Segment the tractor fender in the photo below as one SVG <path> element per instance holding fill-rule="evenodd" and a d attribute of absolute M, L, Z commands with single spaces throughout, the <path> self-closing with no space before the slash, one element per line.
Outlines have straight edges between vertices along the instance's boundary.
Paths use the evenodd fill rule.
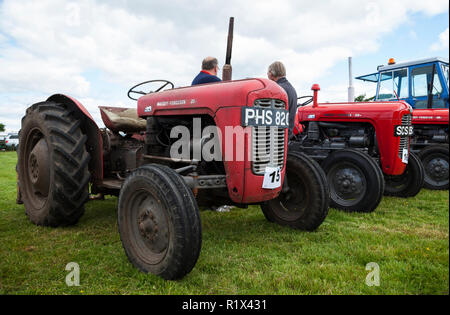
<path fill-rule="evenodd" d="M 87 137 L 86 146 L 87 150 L 90 155 L 89 170 L 91 174 L 91 181 L 94 183 L 103 179 L 103 143 L 100 130 L 93 118 L 84 106 L 78 101 L 72 97 L 60 94 L 54 94 L 47 99 L 47 101 L 64 104 L 74 111 L 76 115 L 80 119 L 81 123 L 80 127 L 82 131 Z"/>

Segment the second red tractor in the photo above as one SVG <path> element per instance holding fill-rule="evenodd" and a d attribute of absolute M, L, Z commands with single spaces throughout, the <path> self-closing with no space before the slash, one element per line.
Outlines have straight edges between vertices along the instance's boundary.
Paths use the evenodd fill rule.
<path fill-rule="evenodd" d="M 330 190 L 331 206 L 351 211 L 369 212 L 375 210 L 384 194 L 403 197 L 415 196 L 419 191 L 423 182 L 423 167 L 417 156 L 410 151 L 410 140 L 412 133 L 412 108 L 405 102 L 353 103 L 317 103 L 318 85 L 313 85 L 314 97 L 303 97 L 308 100 L 304 103 L 313 103 L 299 107 L 296 119 L 295 139 L 289 143 L 289 149 L 302 151 L 320 163 L 326 174 Z"/>

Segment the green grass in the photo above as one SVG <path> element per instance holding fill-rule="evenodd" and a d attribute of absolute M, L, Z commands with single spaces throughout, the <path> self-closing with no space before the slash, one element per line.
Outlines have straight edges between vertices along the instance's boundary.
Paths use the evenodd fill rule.
<path fill-rule="evenodd" d="M 86 213 L 76 226 L 65 228 L 48 228 L 35 226 L 26 218 L 23 205 L 15 204 L 16 193 L 15 152 L 0 152 L 0 294 L 449 294 L 449 191 L 434 191 L 422 190 L 416 198 L 402 199 L 385 197 L 376 211 L 370 214 L 346 213 L 331 209 L 327 219 L 316 232 L 301 232 L 267 222 L 259 208 L 254 206 L 244 209 L 234 209 L 227 213 L 201 211 L 203 242 L 201 255 L 192 272 L 180 281 L 165 281 L 155 276 L 141 273 L 129 263 L 123 251 L 117 229 L 116 209 L 117 199 L 112 197 L 104 201 L 89 202 L 86 206 Z M 68 262 L 78 262 L 80 269 L 80 287 L 68 287 L 65 283 L 66 274 L 65 267 Z M 380 267 L 380 286 L 367 286 L 364 281 L 368 273 L 364 268 L 368 262 L 376 262 Z"/>

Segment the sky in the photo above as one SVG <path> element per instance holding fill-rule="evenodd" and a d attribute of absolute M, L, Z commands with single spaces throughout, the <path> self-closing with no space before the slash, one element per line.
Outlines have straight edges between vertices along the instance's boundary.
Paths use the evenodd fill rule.
<path fill-rule="evenodd" d="M 447 0 L 315 0 L 286 0 L 270 1 L 230 0 L 226 1 L 206 0 L 168 0 L 164 1 L 144 0 L 83 0 L 73 1 L 51 0 L 0 0 L 0 122 L 6 125 L 7 131 L 19 131 L 21 118 L 28 106 L 47 99 L 51 94 L 62 93 L 78 99 L 89 111 L 100 127 L 103 127 L 97 106 L 136 107 L 136 102 L 127 98 L 128 89 L 139 82 L 156 79 L 170 80 L 177 87 L 189 85 L 200 69 L 202 59 L 207 56 L 217 56 L 221 68 L 225 61 L 229 17 L 234 16 L 234 38 L 232 55 L 233 79 L 266 76 L 268 66 L 275 60 L 281 61 L 286 65 L 288 79 L 296 89 L 299 96 L 311 94 L 310 88 L 315 83 L 320 84 L 319 102 L 347 101 L 348 83 L 348 57 L 352 56 L 354 77 L 376 71 L 377 65 L 384 64 L 393 56 L 398 62 L 437 56 L 449 58 L 449 4 Z M 374 84 L 354 81 L 355 95 L 375 95 Z"/>

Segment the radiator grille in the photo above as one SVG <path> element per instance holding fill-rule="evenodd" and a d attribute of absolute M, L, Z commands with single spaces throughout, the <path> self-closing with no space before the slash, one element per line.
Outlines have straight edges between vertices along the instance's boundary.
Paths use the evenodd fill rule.
<path fill-rule="evenodd" d="M 409 150 L 410 137 L 408 136 L 401 136 L 400 139 L 399 145 L 399 149 L 398 153 L 400 160 L 402 157 L 403 149 L 405 149 Z M 412 115 L 410 114 L 406 114 L 402 117 L 401 121 L 401 125 L 404 126 L 411 126 L 412 122 Z"/>
<path fill-rule="evenodd" d="M 254 174 L 263 175 L 265 171 L 266 166 L 277 167 L 283 167 L 284 162 L 285 142 L 285 130 L 287 129 L 272 127 L 252 127 L 252 170 Z M 268 99 L 260 99 L 255 101 L 254 107 L 273 108 L 285 108 L 285 104 L 282 100 Z"/>
<path fill-rule="evenodd" d="M 276 99 L 259 99 L 255 101 L 254 105 L 255 107 L 272 108 L 283 109 L 285 108 L 285 104 L 283 101 Z"/>

